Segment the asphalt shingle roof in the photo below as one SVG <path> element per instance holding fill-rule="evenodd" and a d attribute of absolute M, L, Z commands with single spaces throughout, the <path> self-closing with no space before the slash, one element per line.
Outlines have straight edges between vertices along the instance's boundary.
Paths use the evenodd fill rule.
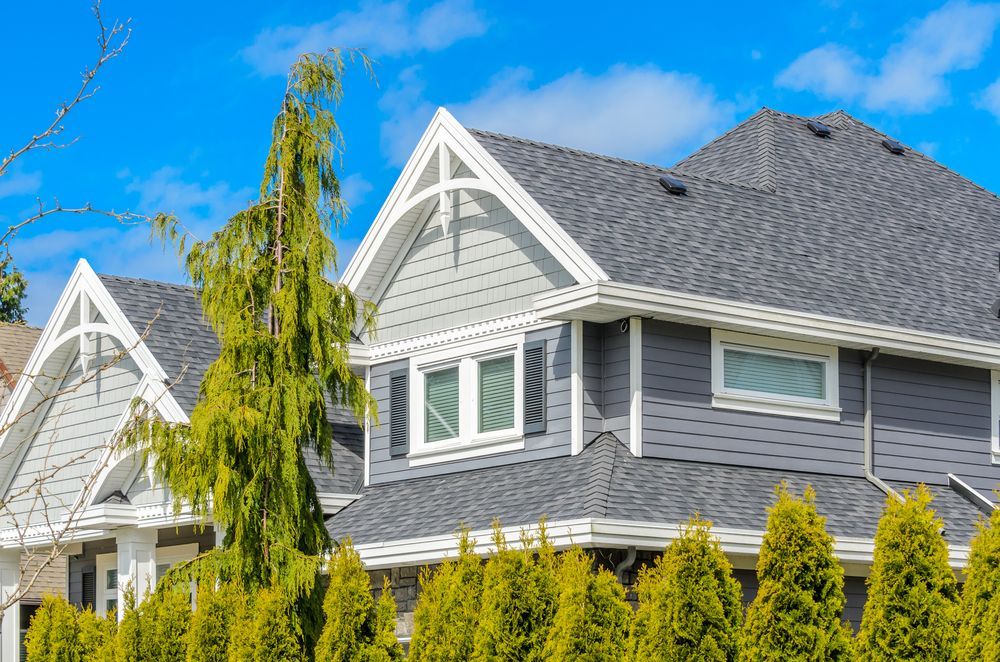
<path fill-rule="evenodd" d="M 30 356 L 41 334 L 41 329 L 18 324 L 0 324 L 0 361 L 14 379 L 16 381 L 24 369 Z"/>
<path fill-rule="evenodd" d="M 190 415 L 197 401 L 199 385 L 205 371 L 218 354 L 219 348 L 216 336 L 204 319 L 197 291 L 191 287 L 155 281 L 101 274 L 100 279 L 139 335 L 145 335 L 144 342 L 165 371 L 172 386 L 171 391 L 180 406 Z M 333 450 L 334 468 L 332 472 L 314 452 L 308 450 L 304 455 L 318 492 L 357 493 L 363 478 L 363 433 L 349 413 L 328 405 L 329 419 L 333 427 Z"/>
<path fill-rule="evenodd" d="M 544 515 L 551 521 L 589 517 L 641 522 L 683 523 L 696 512 L 723 528 L 762 530 L 766 527 L 767 508 L 773 503 L 775 486 L 783 481 L 799 493 L 809 484 L 816 490 L 818 511 L 827 518 L 827 529 L 835 536 L 873 538 L 886 496 L 864 478 L 836 476 L 632 456 L 614 436 L 605 433 L 579 454 L 435 477 L 400 481 L 366 488 L 359 499 L 328 520 L 328 529 L 335 538 L 350 536 L 358 544 L 454 533 L 462 523 L 473 529 L 488 528 L 495 517 L 508 526 L 534 524 Z M 981 511 L 948 487 L 931 486 L 936 497 L 933 505 L 945 522 L 945 536 L 953 543 L 968 544 Z M 905 483 L 895 483 L 897 490 L 914 487 Z"/>
<path fill-rule="evenodd" d="M 1000 201 L 996 196 L 914 150 L 896 156 L 881 146 L 882 133 L 839 111 L 821 118 L 834 127 L 832 138 L 820 139 L 805 127 L 806 118 L 765 109 L 669 169 L 476 130 L 471 131 L 479 142 L 615 281 L 868 322 L 989 341 L 1000 341 L 1000 321 L 989 310 L 1000 293 L 996 262 L 1000 244 Z M 685 196 L 669 195 L 658 183 L 659 176 L 669 172 L 682 179 L 689 189 Z"/>

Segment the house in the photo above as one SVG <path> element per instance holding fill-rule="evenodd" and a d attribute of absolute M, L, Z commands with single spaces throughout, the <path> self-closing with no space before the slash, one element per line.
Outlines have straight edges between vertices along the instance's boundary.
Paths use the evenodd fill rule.
<path fill-rule="evenodd" d="M 455 530 L 464 523 L 485 553 L 494 517 L 511 536 L 545 518 L 556 546 L 583 545 L 628 583 L 696 511 L 711 521 L 749 597 L 755 590 L 754 566 L 775 484 L 812 485 L 847 573 L 848 619 L 859 620 L 877 520 L 886 496 L 924 481 L 934 490 L 955 570 L 961 572 L 977 518 L 994 507 L 993 488 L 1000 478 L 1000 286 L 996 196 L 842 112 L 811 119 L 764 109 L 669 169 L 465 128 L 443 109 L 435 115 L 343 276 L 345 284 L 380 307 L 378 331 L 352 345 L 352 360 L 378 402 L 380 424 L 361 428 L 335 410 L 335 470 L 309 459 L 333 537 L 351 537 L 370 571 L 392 577 L 406 635 L 417 593 L 417 568 L 455 554 Z M 102 611 L 115 604 L 127 579 L 144 588 L 171 564 L 215 544 L 215 533 L 171 512 L 169 498 L 135 457 L 107 447 L 134 397 L 147 399 L 165 419 L 184 421 L 197 399 L 197 383 L 218 348 L 188 287 L 97 274 L 80 262 L 27 364 L 63 378 L 18 386 L 2 414 L 9 419 L 47 393 L 57 394 L 48 410 L 27 417 L 0 439 L 0 471 L 8 493 L 60 453 L 82 458 L 73 474 L 47 488 L 66 513 L 81 513 L 71 527 L 67 595 Z M 16 558 L 0 554 L 0 584 L 10 583 Z"/>
<path fill-rule="evenodd" d="M 17 324 L 0 324 L 0 408 L 4 404 L 22 373 L 29 356 L 42 330 L 33 327 Z"/>

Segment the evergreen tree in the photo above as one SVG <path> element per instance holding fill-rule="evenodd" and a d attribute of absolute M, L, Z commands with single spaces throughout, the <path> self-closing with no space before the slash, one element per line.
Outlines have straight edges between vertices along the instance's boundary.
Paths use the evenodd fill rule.
<path fill-rule="evenodd" d="M 187 662 L 227 662 L 230 633 L 238 608 L 237 593 L 231 584 L 220 585 L 217 589 L 215 581 L 207 578 L 199 583 L 197 594 L 197 607 L 192 616 L 187 636 Z"/>
<path fill-rule="evenodd" d="M 600 660 L 609 662 L 624 661 L 627 655 L 629 629 L 633 613 L 625 598 L 624 589 L 613 574 L 605 570 L 594 571 L 592 557 L 575 546 L 560 557 L 558 565 L 558 598 L 557 607 L 544 649 L 544 659 L 554 661 L 579 661 Z"/>
<path fill-rule="evenodd" d="M 123 603 L 117 607 L 122 610 L 122 617 L 118 623 L 115 640 L 113 646 L 115 659 L 121 662 L 142 662 L 143 658 L 142 639 L 142 622 L 141 613 L 136 602 L 134 586 L 130 583 L 124 588 Z"/>
<path fill-rule="evenodd" d="M 84 650 L 80 641 L 80 631 L 77 619 L 77 610 L 63 598 L 46 595 L 37 609 L 30 623 L 25 639 L 25 645 L 28 662 L 82 662 Z"/>
<path fill-rule="evenodd" d="M 80 645 L 83 653 L 82 662 L 117 662 L 115 642 L 116 630 L 116 621 L 113 613 L 101 618 L 91 609 L 87 609 L 78 613 Z"/>
<path fill-rule="evenodd" d="M 258 591 L 254 598 L 252 609 L 243 611 L 244 621 L 236 626 L 230 646 L 230 660 L 236 662 L 304 662 L 306 657 L 303 645 L 302 635 L 294 609 L 294 602 L 278 588 L 269 588 Z"/>
<path fill-rule="evenodd" d="M 1000 639 L 997 635 L 1000 630 L 1000 510 L 993 510 L 988 522 L 978 522 L 978 534 L 972 541 L 965 582 L 962 588 L 960 607 L 960 621 L 958 645 L 958 658 L 960 662 L 1000 662 Z"/>
<path fill-rule="evenodd" d="M 558 589 L 555 574 L 556 561 L 553 549 L 547 538 L 543 527 L 538 541 L 524 533 L 521 538 L 521 549 L 513 549 L 509 547 L 498 523 L 494 524 L 493 539 L 496 551 L 488 560 L 483 569 L 483 587 L 479 621 L 476 629 L 473 660 L 523 660 L 528 662 L 543 659 L 543 650 L 556 608 Z"/>
<path fill-rule="evenodd" d="M 750 662 L 780 661 L 847 660 L 852 656 L 849 628 L 841 620 L 845 603 L 842 568 L 834 555 L 832 538 L 825 529 L 825 519 L 816 512 L 814 489 L 807 487 L 801 499 L 791 494 L 783 484 L 776 488 L 777 502 L 771 507 L 757 565 L 758 593 L 748 609 L 740 646 L 740 659 Z"/>
<path fill-rule="evenodd" d="M 904 492 L 902 502 L 890 496 L 877 528 L 873 563 L 867 582 L 868 594 L 858 638 L 860 658 L 868 661 L 910 660 L 945 661 L 955 659 L 958 627 L 958 592 L 956 578 L 948 562 L 948 549 L 941 532 L 943 524 L 930 507 L 933 496 L 923 484 Z"/>
<path fill-rule="evenodd" d="M 331 432 L 324 399 L 351 408 L 360 422 L 373 411 L 374 401 L 349 365 L 348 344 L 359 320 L 370 326 L 374 309 L 360 303 L 347 288 L 326 278 L 337 269 L 336 250 L 330 234 L 343 222 L 346 212 L 335 170 L 335 156 L 342 151 L 342 138 L 332 110 L 342 98 L 344 66 L 356 55 L 334 51 L 303 55 L 292 67 L 274 128 L 258 201 L 232 218 L 208 240 L 195 242 L 186 254 L 186 271 L 201 295 L 202 310 L 220 339 L 220 354 L 206 371 L 189 425 L 170 425 L 155 420 L 129 441 L 145 445 L 156 472 L 175 497 L 176 508 L 184 504 L 226 528 L 222 548 L 206 554 L 191 567 L 206 564 L 249 588 L 279 586 L 295 598 L 310 594 L 321 562 L 319 555 L 330 548 L 321 508 L 303 454 L 308 447 L 332 467 Z M 174 218 L 160 217 L 153 228 L 162 239 L 176 241 L 179 254 L 185 254 L 187 238 Z"/>
<path fill-rule="evenodd" d="M 389 660 L 402 659 L 402 650 L 395 636 L 395 622 L 396 608 L 387 580 L 383 587 L 382 595 L 377 604 L 372 595 L 371 581 L 350 541 L 346 540 L 331 555 L 328 567 L 329 582 L 324 600 L 325 623 L 315 650 L 316 662 L 352 662 L 358 660 Z"/>
<path fill-rule="evenodd" d="M 187 655 L 186 639 L 191 619 L 191 607 L 190 596 L 178 587 L 165 590 L 161 590 L 147 597 L 139 607 L 139 648 L 143 662 L 183 662 Z"/>
<path fill-rule="evenodd" d="M 423 569 L 420 578 L 421 589 L 414 613 L 414 627 L 408 658 L 414 662 L 463 662 L 472 656 L 482 589 L 483 563 L 474 550 L 475 542 L 470 540 L 468 530 L 464 529 L 460 532 L 458 557 L 446 560 L 435 570 Z"/>
<path fill-rule="evenodd" d="M 743 613 L 742 590 L 732 573 L 732 567 L 716 538 L 710 534 L 711 523 L 695 517 L 683 529 L 679 538 L 672 542 L 653 566 L 648 566 L 640 572 L 636 588 L 639 601 L 631 641 L 634 659 L 655 662 L 682 661 L 731 662 L 737 659 L 739 636 Z"/>
<path fill-rule="evenodd" d="M 24 301 L 27 285 L 27 281 L 22 272 L 13 265 L 12 259 L 9 254 L 4 259 L 0 260 L 0 323 L 24 323 L 27 309 L 24 305 Z"/>

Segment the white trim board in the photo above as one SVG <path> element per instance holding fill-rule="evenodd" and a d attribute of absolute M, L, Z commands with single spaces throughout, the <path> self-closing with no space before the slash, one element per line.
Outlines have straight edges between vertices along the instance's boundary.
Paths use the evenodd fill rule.
<path fill-rule="evenodd" d="M 412 224 L 425 222 L 429 216 L 427 209 L 445 193 L 462 188 L 482 190 L 496 196 L 505 207 L 521 222 L 577 282 L 607 280 L 608 276 L 597 264 L 569 235 L 447 110 L 439 108 L 418 143 L 362 242 L 344 271 L 340 281 L 361 297 L 376 300 L 384 287 L 384 281 L 395 273 L 399 255 L 405 251 L 413 231 Z M 428 163 L 440 158 L 442 145 L 464 163 L 474 176 L 451 180 L 449 173 L 436 184 L 415 194 L 411 194 Z M 391 237 L 392 243 L 387 256 L 383 249 Z"/>
<path fill-rule="evenodd" d="M 676 292 L 651 287 L 608 282 L 577 285 L 540 295 L 534 300 L 534 311 L 539 319 L 563 320 L 574 319 L 604 323 L 635 315 L 661 320 L 828 344 L 857 349 L 877 347 L 889 354 L 987 368 L 1000 368 L 1000 344 L 959 337 L 874 324 L 790 310 Z"/>
<path fill-rule="evenodd" d="M 577 545 L 584 548 L 621 548 L 634 547 L 645 550 L 661 551 L 681 534 L 683 525 L 594 518 L 546 522 L 547 535 L 557 550 Z M 372 570 L 437 563 L 457 555 L 457 537 L 452 534 L 354 545 L 367 569 Z M 753 557 L 759 553 L 764 532 L 758 530 L 712 527 L 712 534 L 718 538 L 724 552 L 732 557 Z M 865 538 L 835 537 L 834 551 L 841 563 L 853 567 L 871 565 L 875 541 Z M 483 529 L 470 532 L 470 539 L 475 540 L 474 550 L 477 554 L 487 555 L 494 549 L 491 529 Z M 949 545 L 949 564 L 956 571 L 963 570 L 968 560 L 969 546 Z M 511 547 L 518 548 L 521 531 L 537 534 L 538 524 L 524 526 L 506 526 L 501 529 Z"/>

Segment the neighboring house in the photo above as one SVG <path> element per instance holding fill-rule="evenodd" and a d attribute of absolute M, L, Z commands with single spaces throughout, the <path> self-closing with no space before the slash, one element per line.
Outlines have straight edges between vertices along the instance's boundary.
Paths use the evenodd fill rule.
<path fill-rule="evenodd" d="M 1000 471 L 1000 289 L 997 197 L 839 111 L 807 127 L 807 119 L 765 109 L 670 169 L 463 128 L 444 109 L 437 112 L 342 278 L 355 292 L 379 305 L 379 332 L 352 347 L 352 358 L 378 402 L 380 425 L 360 428 L 335 411 L 336 465 L 333 473 L 310 458 L 334 538 L 352 537 L 369 570 L 393 577 L 405 635 L 417 593 L 416 568 L 456 553 L 455 529 L 466 524 L 485 553 L 494 517 L 512 535 L 544 518 L 556 546 L 584 545 L 625 582 L 678 534 L 679 526 L 696 512 L 711 521 L 750 598 L 756 589 L 753 569 L 775 485 L 784 480 L 796 491 L 811 483 L 847 571 L 848 619 L 859 620 L 876 523 L 887 493 L 925 482 L 933 488 L 955 570 L 963 568 L 977 517 L 991 510 Z M 69 597 L 102 611 L 119 599 L 126 578 L 143 587 L 167 566 L 215 543 L 213 531 L 198 532 L 189 516 L 174 517 L 164 494 L 133 456 L 100 457 L 134 396 L 148 399 L 169 420 L 185 420 L 196 400 L 199 378 L 218 350 L 190 288 L 96 275 L 81 261 L 28 363 L 63 371 L 70 382 L 112 360 L 106 374 L 52 406 L 68 420 L 40 412 L 0 439 L 0 473 L 10 486 L 30 478 L 53 452 L 92 452 L 76 476 L 50 489 L 64 503 L 74 503 L 84 477 L 95 474 L 69 561 Z M 8 417 L 30 405 L 40 390 L 21 384 L 3 414 Z"/>
<path fill-rule="evenodd" d="M 1 409 L 21 375 L 41 332 L 39 328 L 16 324 L 0 324 L 0 407 Z"/>

